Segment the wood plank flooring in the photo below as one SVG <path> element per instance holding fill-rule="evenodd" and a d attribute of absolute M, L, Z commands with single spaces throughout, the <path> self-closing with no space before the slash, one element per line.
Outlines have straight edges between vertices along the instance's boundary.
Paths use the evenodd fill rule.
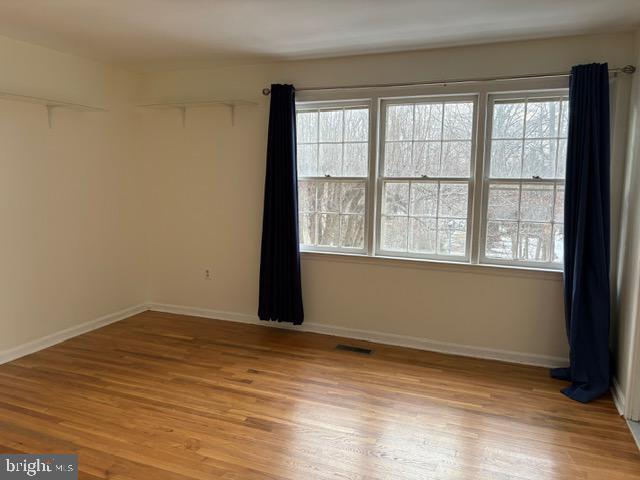
<path fill-rule="evenodd" d="M 138 480 L 217 479 L 232 480 L 399 479 L 640 479 L 640 454 L 609 396 L 586 406 L 570 401 L 558 392 L 564 383 L 549 379 L 546 369 L 432 353 L 300 332 L 152 312 L 146 312 L 0 367 L 0 453 L 78 453 L 81 479 L 134 479 Z M 371 356 L 334 349 L 338 341 L 375 349 Z"/>

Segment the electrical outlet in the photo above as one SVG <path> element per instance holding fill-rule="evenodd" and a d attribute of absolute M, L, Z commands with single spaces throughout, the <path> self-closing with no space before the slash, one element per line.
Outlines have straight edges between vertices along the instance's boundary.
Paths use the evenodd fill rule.
<path fill-rule="evenodd" d="M 212 278 L 212 273 L 211 269 L 207 269 L 209 268 L 205 269 L 204 278 L 207 280 L 211 280 Z"/>

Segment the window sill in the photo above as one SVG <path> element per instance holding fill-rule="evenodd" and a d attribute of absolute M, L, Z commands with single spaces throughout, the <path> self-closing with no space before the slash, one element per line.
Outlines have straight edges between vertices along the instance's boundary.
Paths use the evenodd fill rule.
<path fill-rule="evenodd" d="M 305 261 L 329 261 L 343 263 L 370 264 L 388 267 L 411 268 L 423 268 L 433 270 L 498 276 L 536 278 L 562 282 L 563 276 L 562 271 L 547 269 L 515 266 L 484 264 L 474 264 L 462 262 L 383 256 L 372 256 L 360 254 L 333 252 L 301 251 L 301 258 Z"/>

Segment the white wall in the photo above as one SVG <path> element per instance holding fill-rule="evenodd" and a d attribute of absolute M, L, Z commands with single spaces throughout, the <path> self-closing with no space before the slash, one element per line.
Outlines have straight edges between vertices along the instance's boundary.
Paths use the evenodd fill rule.
<path fill-rule="evenodd" d="M 54 112 L 53 128 L 49 130 L 44 106 L 0 99 L 0 353 L 23 344 L 143 302 L 146 298 L 144 215 L 139 201 L 142 176 L 132 148 L 134 131 L 131 104 L 139 85 L 138 76 L 72 56 L 0 37 L 0 90 L 108 107 L 109 113 Z"/>
<path fill-rule="evenodd" d="M 613 331 L 613 338 L 617 368 L 616 379 L 619 385 L 619 391 L 626 403 L 626 414 L 633 419 L 640 419 L 640 381 L 638 373 L 640 369 L 640 324 L 639 320 L 640 282 L 640 220 L 639 216 L 640 206 L 640 125 L 640 75 L 636 73 L 633 80 L 633 86 L 630 105 L 628 155 L 625 174 L 622 207 L 622 221 L 621 226 L 618 288 L 615 299 L 618 307 L 618 313 Z M 640 66 L 640 30 L 636 35 L 636 55 L 634 64 Z"/>
<path fill-rule="evenodd" d="M 255 100 L 260 106 L 241 108 L 236 115 L 236 127 L 231 127 L 229 114 L 224 108 L 189 112 L 186 128 L 182 130 L 177 112 L 140 113 L 142 144 L 153 204 L 150 219 L 150 299 L 155 302 L 255 315 L 257 304 L 260 239 L 268 102 L 259 92 L 271 83 L 293 83 L 298 86 L 421 81 L 541 72 L 566 71 L 572 64 L 608 61 L 613 67 L 633 62 L 633 34 L 611 34 L 371 56 L 155 73 L 146 77 L 145 92 L 149 100 L 232 98 Z M 370 330 L 480 348 L 508 350 L 540 358 L 540 362 L 556 362 L 567 355 L 560 274 L 511 274 L 505 270 L 477 267 L 445 267 L 438 265 L 349 259 L 305 254 L 302 267 L 306 322 L 352 329 Z M 629 79 L 622 79 L 617 83 L 613 168 L 614 185 L 620 185 L 624 166 Z M 617 226 L 619 197 L 613 199 L 612 212 Z M 212 268 L 215 277 L 209 281 L 204 279 L 204 268 Z"/>

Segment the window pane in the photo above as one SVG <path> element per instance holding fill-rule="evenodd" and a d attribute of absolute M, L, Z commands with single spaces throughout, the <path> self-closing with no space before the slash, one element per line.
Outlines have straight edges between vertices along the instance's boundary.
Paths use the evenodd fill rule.
<path fill-rule="evenodd" d="M 318 245 L 323 246 L 328 246 L 337 247 L 339 244 L 339 230 L 340 228 L 339 224 L 340 216 L 337 214 L 318 214 Z"/>
<path fill-rule="evenodd" d="M 319 144 L 319 175 L 325 175 L 338 176 L 341 174 L 342 160 L 342 144 Z"/>
<path fill-rule="evenodd" d="M 413 136 L 413 105 L 388 105 L 386 112 L 386 131 L 385 136 L 386 140 L 411 140 Z"/>
<path fill-rule="evenodd" d="M 560 223 L 564 223 L 564 205 L 565 189 L 564 185 L 556 187 L 555 203 L 554 210 L 554 222 Z"/>
<path fill-rule="evenodd" d="M 461 256 L 465 255 L 466 235 L 466 220 L 454 219 L 438 219 L 438 254 L 444 255 Z"/>
<path fill-rule="evenodd" d="M 407 229 L 408 217 L 389 217 L 383 216 L 381 224 L 381 246 L 383 250 L 394 251 L 407 251 Z"/>
<path fill-rule="evenodd" d="M 299 213 L 299 220 L 300 242 L 301 244 L 311 246 L 315 244 L 315 214 L 311 213 Z"/>
<path fill-rule="evenodd" d="M 297 130 L 298 198 L 300 244 L 306 246 L 327 247 L 327 250 L 342 248 L 364 249 L 366 242 L 365 221 L 367 208 L 366 193 L 366 180 L 369 174 L 369 107 L 356 104 L 331 107 L 325 105 L 315 108 L 306 103 L 296 114 Z M 361 177 L 362 181 L 344 181 L 339 177 Z M 304 177 L 327 177 L 323 179 L 310 179 Z"/>
<path fill-rule="evenodd" d="M 414 142 L 413 147 L 413 164 L 412 175 L 419 177 L 423 175 L 434 177 L 440 175 L 440 162 L 441 142 L 429 141 L 431 142 Z"/>
<path fill-rule="evenodd" d="M 441 176 L 450 177 L 469 177 L 470 173 L 471 141 L 456 141 L 454 142 L 444 142 L 443 146 L 441 168 Z"/>
<path fill-rule="evenodd" d="M 386 251 L 407 251 L 411 253 L 453 256 L 462 256 L 466 254 L 467 228 L 468 183 L 428 181 L 412 181 L 408 182 L 385 182 L 383 189 L 381 228 L 381 250 Z"/>
<path fill-rule="evenodd" d="M 448 140 L 456 139 L 459 140 L 470 140 L 472 136 L 473 116 L 473 103 L 447 103 L 444 108 L 443 131 L 443 139 Z"/>
<path fill-rule="evenodd" d="M 345 109 L 344 114 L 345 129 L 344 134 L 344 142 L 354 142 L 361 141 L 366 142 L 368 139 L 368 133 L 369 119 L 367 107 L 362 109 Z"/>
<path fill-rule="evenodd" d="M 421 103 L 386 106 L 385 142 L 383 160 L 383 176 L 388 177 L 450 177 L 469 178 L 471 174 L 472 143 L 474 111 L 474 102 L 451 101 L 447 102 Z"/>
<path fill-rule="evenodd" d="M 516 248 L 518 226 L 518 222 L 500 221 L 489 221 L 487 224 L 487 233 L 485 251 L 486 257 L 509 260 L 514 259 Z"/>
<path fill-rule="evenodd" d="M 549 263 L 562 261 L 562 225 L 564 213 L 564 185 L 554 182 L 565 177 L 565 168 L 568 102 L 564 99 L 536 98 L 525 95 L 526 98 L 488 102 L 493 105 L 490 162 L 489 170 L 491 178 L 505 178 L 504 182 L 491 182 L 488 189 L 484 257 L 506 260 L 510 263 L 529 262 Z"/>
<path fill-rule="evenodd" d="M 566 99 L 561 102 L 561 110 L 562 110 L 560 122 L 560 137 L 568 137 L 568 130 L 569 108 L 569 103 Z"/>
<path fill-rule="evenodd" d="M 414 140 L 439 140 L 442 136 L 442 125 L 443 105 L 440 103 L 426 104 L 415 104 L 415 125 Z"/>
<path fill-rule="evenodd" d="M 554 187 L 551 185 L 522 184 L 521 200 L 520 221 L 546 222 L 551 222 L 553 213 L 554 197 Z"/>
<path fill-rule="evenodd" d="M 557 142 L 554 138 L 553 140 L 525 140 L 524 145 L 524 158 L 522 174 L 522 178 L 532 178 L 536 176 L 543 178 L 555 178 L 555 172 L 556 146 Z"/>
<path fill-rule="evenodd" d="M 364 214 L 365 210 L 365 183 L 342 183 L 342 198 L 341 213 L 360 214 L 360 213 Z"/>
<path fill-rule="evenodd" d="M 342 174 L 345 176 L 361 176 L 366 177 L 368 174 L 367 170 L 368 164 L 367 158 L 368 158 L 368 143 L 344 143 L 344 157 L 343 170 Z"/>
<path fill-rule="evenodd" d="M 384 184 L 383 198 L 382 213 L 388 215 L 408 215 L 409 191 L 409 183 L 388 182 Z"/>
<path fill-rule="evenodd" d="M 491 164 L 491 177 L 496 178 L 517 178 L 521 176 L 522 162 L 522 141 L 506 140 L 493 140 L 491 143 L 491 156 L 490 160 Z"/>
<path fill-rule="evenodd" d="M 556 178 L 565 178 L 566 172 L 567 143 L 567 139 L 560 139 L 558 143 L 558 152 L 557 163 Z"/>
<path fill-rule="evenodd" d="M 341 231 L 340 246 L 347 248 L 364 248 L 364 215 L 341 215 Z"/>
<path fill-rule="evenodd" d="M 366 182 L 344 182 L 333 180 L 300 180 L 298 186 L 300 244 L 307 246 L 318 246 L 353 248 L 363 249 L 365 244 L 365 197 Z M 319 214 L 315 214 L 317 205 Z"/>
<path fill-rule="evenodd" d="M 419 253 L 428 254 L 432 254 L 436 253 L 436 233 L 437 231 L 435 218 L 419 217 L 410 218 L 409 243 L 409 251 Z"/>
<path fill-rule="evenodd" d="M 487 217 L 490 220 L 518 220 L 520 197 L 520 189 L 519 185 L 510 185 L 512 184 L 498 185 L 490 185 L 489 191 Z"/>
<path fill-rule="evenodd" d="M 413 182 L 411 185 L 411 199 L 410 214 L 414 216 L 429 216 L 434 217 L 437 215 L 438 195 L 438 184 L 434 182 L 427 183 L 423 182 Z"/>
<path fill-rule="evenodd" d="M 411 142 L 385 142 L 384 175 L 390 177 L 398 176 L 405 177 L 412 175 L 411 154 Z"/>
<path fill-rule="evenodd" d="M 540 138 L 557 137 L 559 133 L 560 101 L 551 101 L 529 100 L 527 105 L 526 124 L 525 136 L 529 138 Z"/>
<path fill-rule="evenodd" d="M 319 142 L 341 142 L 343 139 L 343 110 L 330 110 L 320 111 L 319 118 Z"/>
<path fill-rule="evenodd" d="M 439 204 L 439 217 L 465 218 L 467 217 L 468 195 L 468 186 L 465 184 L 451 184 L 441 183 L 440 187 Z"/>
<path fill-rule="evenodd" d="M 564 248 L 564 226 L 557 224 L 553 226 L 553 233 L 554 251 L 553 262 L 558 263 L 562 263 L 564 258 L 563 256 Z"/>
<path fill-rule="evenodd" d="M 492 128 L 493 130 L 492 137 L 505 139 L 510 138 L 522 138 L 524 125 L 524 102 L 518 102 L 516 103 L 495 103 L 493 110 Z"/>
<path fill-rule="evenodd" d="M 297 142 L 300 143 L 314 143 L 318 141 L 318 113 L 314 111 L 312 112 L 298 112 L 296 118 Z"/>
<path fill-rule="evenodd" d="M 324 181 L 318 183 L 318 211 L 323 212 L 333 212 L 338 213 L 340 210 L 340 184 L 337 182 L 330 182 Z"/>
<path fill-rule="evenodd" d="M 315 182 L 309 181 L 300 181 L 298 184 L 298 206 L 299 212 L 316 212 L 316 186 Z"/>
<path fill-rule="evenodd" d="M 305 145 L 297 144 L 297 158 L 298 176 L 315 176 L 317 172 L 317 144 L 311 144 Z"/>
<path fill-rule="evenodd" d="M 521 260 L 532 262 L 549 262 L 551 250 L 551 224 L 537 223 L 520 223 L 518 257 Z"/>

